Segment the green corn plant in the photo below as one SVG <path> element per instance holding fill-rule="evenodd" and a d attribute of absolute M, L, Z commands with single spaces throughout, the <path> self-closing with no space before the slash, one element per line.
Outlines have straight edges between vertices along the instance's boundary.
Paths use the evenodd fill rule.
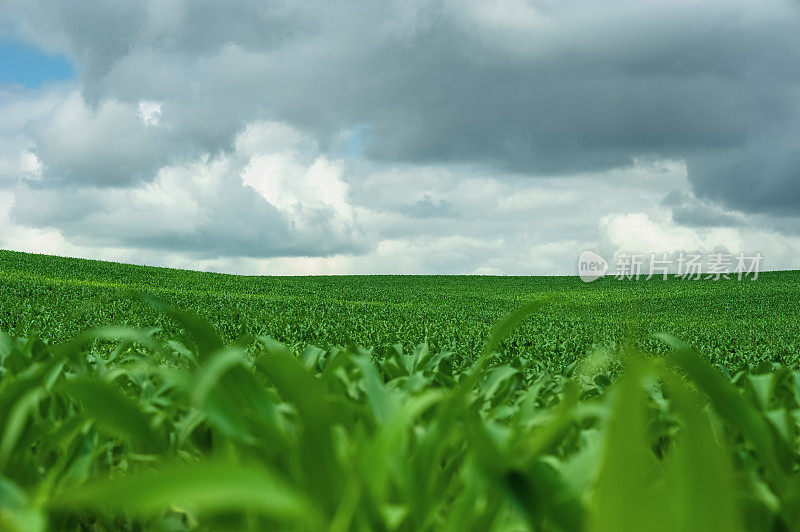
<path fill-rule="evenodd" d="M 639 349 L 601 350 L 572 365 L 508 364 L 500 353 L 521 329 L 547 309 L 537 302 L 526 305 L 496 325 L 471 365 L 459 369 L 449 352 L 434 352 L 424 343 L 406 351 L 400 344 L 383 353 L 354 346 L 343 348 L 293 347 L 261 334 L 228 342 L 205 319 L 146 297 L 144 302 L 167 317 L 177 332 L 123 327 L 93 329 L 58 345 L 34 338 L 0 336 L 0 529 L 7 530 L 596 530 L 791 530 L 798 522 L 798 436 L 800 432 L 800 374 L 782 366 L 755 367 L 727 376 L 674 336 L 656 335 L 665 348 L 649 354 Z"/>

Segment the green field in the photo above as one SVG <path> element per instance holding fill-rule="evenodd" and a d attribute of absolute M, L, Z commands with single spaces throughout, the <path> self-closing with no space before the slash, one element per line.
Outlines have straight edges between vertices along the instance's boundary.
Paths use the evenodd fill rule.
<path fill-rule="evenodd" d="M 762 273 L 757 281 L 619 281 L 609 278 L 586 284 L 573 277 L 355 276 L 332 277 L 246 277 L 116 264 L 2 251 L 0 255 L 0 447 L 0 530 L 796 530 L 800 521 L 800 341 L 798 272 Z"/>
<path fill-rule="evenodd" d="M 654 333 L 666 331 L 688 342 L 709 359 L 733 370 L 762 361 L 780 361 L 795 368 L 800 360 L 800 303 L 800 272 L 763 272 L 756 282 L 703 282 L 682 280 L 622 282 L 609 278 L 587 284 L 574 277 L 414 276 L 252 277 L 167 269 L 0 251 L 0 330 L 13 335 L 37 334 L 52 341 L 64 341 L 92 326 L 115 325 L 163 328 L 169 335 L 177 332 L 175 324 L 131 296 L 144 293 L 153 295 L 178 308 L 189 309 L 210 322 L 227 342 L 246 334 L 267 335 L 291 345 L 344 346 L 350 343 L 384 352 L 397 342 L 409 347 L 425 341 L 432 351 L 451 351 L 457 364 L 469 364 L 484 344 L 493 324 L 523 303 L 539 301 L 547 304 L 536 316 L 517 329 L 499 349 L 504 361 L 512 362 L 520 358 L 557 369 L 580 358 L 597 347 L 613 349 L 628 341 L 656 351 L 660 345 L 649 337 Z"/>

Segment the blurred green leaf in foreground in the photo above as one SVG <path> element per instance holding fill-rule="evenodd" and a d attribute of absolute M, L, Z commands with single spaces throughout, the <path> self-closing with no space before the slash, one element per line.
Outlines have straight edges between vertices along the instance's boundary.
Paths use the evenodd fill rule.
<path fill-rule="evenodd" d="M 633 350 L 599 351 L 555 374 L 530 364 L 501 365 L 494 353 L 514 328 L 537 312 L 539 304 L 530 304 L 497 325 L 478 360 L 464 372 L 455 371 L 449 353 L 433 353 L 423 344 L 410 349 L 398 345 L 381 356 L 360 347 L 293 349 L 268 337 L 248 337 L 226 346 L 211 326 L 191 314 L 153 303 L 180 326 L 185 334 L 164 338 L 152 330 L 96 329 L 58 346 L 35 339 L 0 336 L 0 530 L 597 530 L 793 530 L 800 524 L 800 484 L 797 472 L 800 425 L 800 375 L 776 364 L 726 377 L 680 341 L 664 334 L 658 338 L 671 349 L 666 355 L 650 356 Z"/>

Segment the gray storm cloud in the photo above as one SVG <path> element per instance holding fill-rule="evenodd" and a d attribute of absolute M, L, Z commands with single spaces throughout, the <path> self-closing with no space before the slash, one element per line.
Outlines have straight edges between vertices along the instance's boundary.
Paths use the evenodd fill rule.
<path fill-rule="evenodd" d="M 141 166 L 123 160 L 115 177 L 99 156 L 92 169 L 79 145 L 52 137 L 70 135 L 46 123 L 38 135 L 42 156 L 53 172 L 98 181 L 100 172 L 112 183 L 142 177 L 148 162 L 161 163 L 164 150 L 224 150 L 245 121 L 264 115 L 298 124 L 328 143 L 340 129 L 359 123 L 371 124 L 367 155 L 374 159 L 417 162 L 470 161 L 536 174 L 599 170 L 629 165 L 634 157 L 647 156 L 688 159 L 690 176 L 702 192 L 740 207 L 768 209 L 773 199 L 783 208 L 800 208 L 795 197 L 786 198 L 786 189 L 797 189 L 797 157 L 784 137 L 796 139 L 797 93 L 800 81 L 800 9 L 796 3 L 770 0 L 757 5 L 746 2 L 633 2 L 591 3 L 499 2 L 492 6 L 472 2 L 399 3 L 181 2 L 19 2 L 12 10 L 24 35 L 75 58 L 94 116 L 76 125 L 128 143 L 111 147 L 120 151 L 138 149 Z M 103 101 L 110 98 L 131 102 L 144 98 L 163 100 L 164 118 L 174 124 L 166 139 L 140 136 L 141 125 Z M 720 185 L 752 178 L 764 185 L 752 204 Z M 740 176 L 730 152 L 744 149 L 747 163 Z"/>
<path fill-rule="evenodd" d="M 315 157 L 356 158 L 365 164 L 347 165 L 338 179 L 347 182 L 354 207 L 376 208 L 366 192 L 376 184 L 358 168 L 423 167 L 470 168 L 498 179 L 560 178 L 630 169 L 643 160 L 684 161 L 692 200 L 665 200 L 676 222 L 700 227 L 741 226 L 741 213 L 776 217 L 800 215 L 800 152 L 797 148 L 800 83 L 800 3 L 785 1 L 673 1 L 554 2 L 515 0 L 492 2 L 343 2 L 181 1 L 103 2 L 42 0 L 34 2 L 11 1 L 3 20 L 13 35 L 72 58 L 79 76 L 74 92 L 26 128 L 42 167 L 42 178 L 26 192 L 31 197 L 49 190 L 148 187 L 165 167 L 193 164 L 203 157 L 237 157 L 235 143 L 250 124 L 268 121 L 287 124 L 302 135 Z M 314 255 L 367 248 L 381 239 L 359 231 L 357 217 L 347 219 L 356 236 L 347 239 L 337 209 L 317 208 L 306 213 L 324 227 L 336 227 L 338 244 L 323 252 L 327 240 L 285 230 L 304 244 L 293 251 L 270 240 L 258 246 L 282 254 Z M 389 212 L 436 219 L 448 228 L 459 215 L 459 198 L 449 198 L 422 184 Z M 90 234 L 90 228 L 30 210 L 21 196 L 13 215 L 19 223 L 50 225 L 73 235 Z M 185 234 L 153 232 L 152 241 L 118 229 L 115 239 L 136 246 L 178 246 Z M 235 186 L 243 212 L 262 210 L 264 200 L 254 188 Z M 233 243 L 207 234 L 199 240 L 224 253 L 238 253 L 255 240 Z M 253 216 L 253 224 L 293 227 L 283 211 Z M 141 119 L 141 102 L 158 102 L 158 126 Z M 363 126 L 358 153 L 348 153 L 348 134 Z M 201 206 L 215 221 L 225 209 L 210 202 Z M 101 219 L 108 202 L 94 202 L 86 207 Z M 239 180 L 244 162 L 225 180 Z"/>

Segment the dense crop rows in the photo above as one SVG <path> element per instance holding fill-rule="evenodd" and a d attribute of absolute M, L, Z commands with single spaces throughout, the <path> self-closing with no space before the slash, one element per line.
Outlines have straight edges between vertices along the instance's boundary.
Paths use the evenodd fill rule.
<path fill-rule="evenodd" d="M 643 530 L 793 530 L 800 521 L 800 375 L 797 366 L 796 272 L 767 274 L 754 283 L 582 283 L 570 278 L 244 278 L 3 253 L 2 260 L 0 335 L 0 530 Z M 702 350 L 699 354 L 674 336 L 657 331 L 678 334 Z"/>
<path fill-rule="evenodd" d="M 345 346 L 348 342 L 373 348 L 382 355 L 396 343 L 412 346 L 425 341 L 433 351 L 450 351 L 457 368 L 469 363 L 484 344 L 491 326 L 519 305 L 533 300 L 549 303 L 536 318 L 520 327 L 500 349 L 503 360 L 510 363 L 520 358 L 558 370 L 584 356 L 595 347 L 614 348 L 628 341 L 652 351 L 663 349 L 649 337 L 654 332 L 668 332 L 688 342 L 708 358 L 733 370 L 762 361 L 778 361 L 796 368 L 800 359 L 800 317 L 797 311 L 800 298 L 800 274 L 796 272 L 765 273 L 755 282 L 640 281 L 625 282 L 608 279 L 586 284 L 573 277 L 459 277 L 447 276 L 245 277 L 143 267 L 0 251 L 0 330 L 23 337 L 35 332 L 52 341 L 66 341 L 90 326 L 115 325 L 163 328 L 167 335 L 179 332 L 176 326 L 131 296 L 131 292 L 153 294 L 175 307 L 190 309 L 211 323 L 227 342 L 245 334 L 267 335 L 292 346 Z"/>
<path fill-rule="evenodd" d="M 518 313 L 499 325 L 472 369 L 455 375 L 448 354 L 430 352 L 425 345 L 375 360 L 368 351 L 308 348 L 297 354 L 270 338 L 251 338 L 226 347 L 210 326 L 191 316 L 153 303 L 185 328 L 189 335 L 162 343 L 148 332 L 124 328 L 94 330 L 63 345 L 47 347 L 42 342 L 1 337 L 2 380 L 0 384 L 0 528 L 7 530 L 185 530 L 189 529 L 428 530 L 777 530 L 794 528 L 800 517 L 799 451 L 800 373 L 773 366 L 728 380 L 679 341 L 662 337 L 674 350 L 660 359 L 599 352 L 559 374 L 539 374 L 496 363 L 495 347 L 532 308 Z M 112 351 L 101 347 L 118 338 Z"/>

